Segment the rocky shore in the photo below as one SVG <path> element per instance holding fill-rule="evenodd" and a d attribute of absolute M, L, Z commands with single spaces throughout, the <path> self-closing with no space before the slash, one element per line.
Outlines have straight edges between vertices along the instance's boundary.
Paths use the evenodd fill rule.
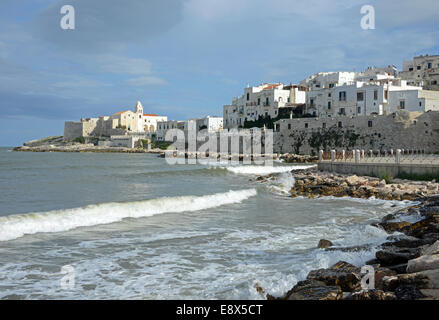
<path fill-rule="evenodd" d="M 324 196 L 328 196 L 343 197 L 347 196 L 366 199 L 372 197 L 385 200 L 414 200 L 439 194 L 439 183 L 432 181 L 415 181 L 398 179 L 394 179 L 389 183 L 382 179 L 371 177 L 341 174 L 318 171 L 315 167 L 310 169 L 291 171 L 296 183 L 290 190 L 291 197 L 302 196 L 312 198 Z M 256 180 L 264 182 L 272 179 L 276 179 L 276 174 L 266 176 L 259 176 Z"/>
<path fill-rule="evenodd" d="M 439 300 L 439 184 L 435 182 L 421 182 L 405 180 L 395 180 L 390 183 L 378 178 L 320 172 L 314 169 L 292 171 L 296 184 L 290 189 L 291 197 L 303 196 L 311 198 L 325 196 L 368 198 L 372 197 L 389 200 L 415 200 L 419 203 L 386 216 L 371 225 L 384 230 L 389 234 L 387 241 L 378 247 L 374 259 L 367 262 L 372 275 L 373 287 L 361 285 L 367 271 L 346 261 L 340 261 L 329 268 L 309 271 L 306 279 L 298 283 L 281 297 L 276 298 L 265 292 L 263 288 L 256 286 L 257 291 L 268 299 L 295 300 Z M 370 248 L 369 246 L 349 247 L 336 247 L 330 240 L 321 239 L 317 245 L 318 250 L 358 252 Z M 275 175 L 257 178 L 261 181 L 273 179 Z"/>
<path fill-rule="evenodd" d="M 64 141 L 62 136 L 56 136 L 52 137 L 48 137 L 43 139 L 26 142 L 23 146 L 13 148 L 13 151 L 24 152 L 86 152 L 109 153 L 160 153 L 164 151 L 160 149 L 152 149 L 148 150 L 141 148 L 112 147 L 104 146 L 98 146 L 92 143 L 68 142 Z"/>

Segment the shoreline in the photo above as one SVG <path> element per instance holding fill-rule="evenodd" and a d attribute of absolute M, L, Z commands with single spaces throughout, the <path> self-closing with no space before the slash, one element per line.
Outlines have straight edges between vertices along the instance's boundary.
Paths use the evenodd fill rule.
<path fill-rule="evenodd" d="M 366 262 L 366 266 L 373 269 L 367 271 L 346 261 L 340 261 L 330 267 L 310 271 L 305 280 L 299 281 L 281 297 L 275 297 L 266 292 L 259 285 L 255 285 L 256 291 L 268 300 L 433 300 L 439 300 L 439 206 L 438 183 L 421 181 L 397 180 L 389 184 L 378 178 L 320 172 L 314 169 L 290 171 L 296 182 L 290 191 L 290 197 L 304 196 L 310 198 L 326 196 L 362 198 L 366 199 L 372 197 L 385 200 L 412 200 L 420 203 L 397 211 L 370 225 L 383 230 L 388 234 L 387 241 L 376 247 L 375 258 Z M 357 252 L 367 249 L 369 246 L 335 247 L 330 240 L 322 239 L 315 245 L 318 250 L 331 251 Z M 362 289 L 362 279 L 371 271 L 372 279 L 374 289 Z M 258 176 L 257 181 L 266 182 L 278 175 Z"/>

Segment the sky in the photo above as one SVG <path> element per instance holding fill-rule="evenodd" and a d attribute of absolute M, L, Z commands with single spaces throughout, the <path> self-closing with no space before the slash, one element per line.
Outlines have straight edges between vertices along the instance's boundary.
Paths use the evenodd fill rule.
<path fill-rule="evenodd" d="M 401 70 L 403 62 L 421 54 L 439 54 L 439 0 L 299 0 L 4 0 L 0 0 L 0 146 L 17 146 L 28 140 L 63 134 L 64 121 L 78 120 L 82 117 L 95 117 L 133 108 L 138 100 L 142 102 L 145 112 L 168 116 L 171 120 L 181 120 L 208 115 L 221 117 L 223 106 L 242 93 L 247 84 L 256 85 L 265 82 L 297 83 L 316 72 L 339 71 L 361 71 L 370 66 L 396 65 Z M 75 8 L 75 30 L 63 30 L 59 24 L 63 16 L 59 11 L 64 4 Z M 364 15 L 360 13 L 363 5 L 372 5 L 375 11 L 375 29 L 363 30 L 360 22 Z"/>

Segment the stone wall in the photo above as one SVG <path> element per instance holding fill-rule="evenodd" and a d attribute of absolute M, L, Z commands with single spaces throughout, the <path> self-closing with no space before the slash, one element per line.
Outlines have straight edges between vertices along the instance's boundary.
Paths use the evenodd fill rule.
<path fill-rule="evenodd" d="M 83 127 L 83 123 L 81 122 L 67 121 L 65 122 L 64 133 L 64 140 L 71 140 L 84 135 Z"/>
<path fill-rule="evenodd" d="M 276 128 L 274 136 L 274 152 L 283 153 L 289 152 L 299 154 L 310 154 L 317 155 L 320 149 L 326 151 L 333 150 L 344 150 L 363 149 L 367 150 L 412 149 L 422 149 L 426 152 L 433 153 L 439 152 L 439 111 L 433 111 L 422 113 L 408 112 L 403 110 L 387 116 L 368 116 L 300 119 L 282 119 L 275 123 Z"/>
<path fill-rule="evenodd" d="M 91 118 L 76 122 L 72 121 L 66 121 L 64 129 L 64 140 L 71 140 L 81 136 L 86 137 L 109 137 L 113 135 L 123 135 L 127 132 L 121 128 L 116 128 L 117 124 L 117 120 L 110 118 L 100 117 L 102 118 Z"/>

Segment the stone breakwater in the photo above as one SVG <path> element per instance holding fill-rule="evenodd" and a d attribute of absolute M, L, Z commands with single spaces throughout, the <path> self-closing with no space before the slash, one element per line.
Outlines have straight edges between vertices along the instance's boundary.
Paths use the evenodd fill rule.
<path fill-rule="evenodd" d="M 320 172 L 315 169 L 306 169 L 308 170 L 293 171 L 292 174 L 296 182 L 289 192 L 292 197 L 302 196 L 312 198 L 322 196 L 329 196 L 342 197 L 347 196 L 366 199 L 372 197 L 385 200 L 414 200 L 421 198 L 435 195 L 439 193 L 439 183 L 431 181 L 414 181 L 398 179 L 394 179 L 390 184 L 383 179 L 371 177 Z M 264 180 L 266 177 L 259 177 L 258 180 Z"/>
<path fill-rule="evenodd" d="M 58 146 L 56 145 L 44 145 L 31 147 L 27 146 L 22 146 L 14 148 L 13 151 L 28 152 L 89 152 L 112 153 L 155 153 L 154 150 L 146 151 L 148 150 L 137 148 L 115 147 L 97 146 L 90 144 L 73 144 L 71 145 Z M 160 151 L 156 151 L 157 154 Z"/>

